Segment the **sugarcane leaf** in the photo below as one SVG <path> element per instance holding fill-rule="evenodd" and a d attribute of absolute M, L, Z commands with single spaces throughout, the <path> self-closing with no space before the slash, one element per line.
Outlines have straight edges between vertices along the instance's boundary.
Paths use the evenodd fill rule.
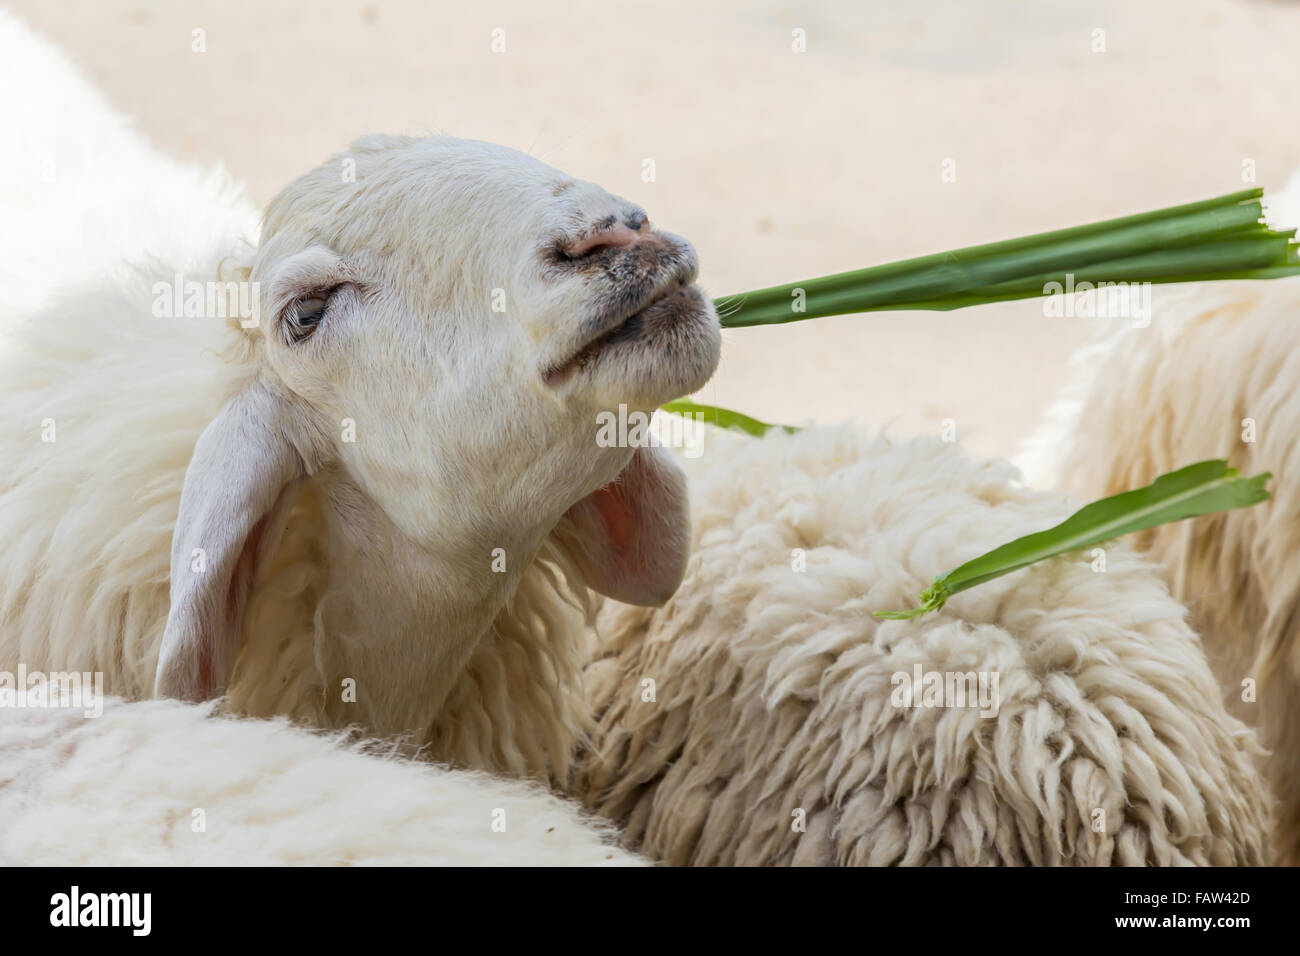
<path fill-rule="evenodd" d="M 1275 231 L 1263 220 L 1262 189 L 1253 189 L 1205 201 L 805 280 L 715 299 L 722 326 L 729 328 L 785 323 L 848 313 L 887 310 L 944 310 L 1044 295 L 1048 283 L 1062 281 L 1067 274 L 1088 282 L 1162 283 L 1224 279 L 1270 279 L 1300 274 L 1294 231 Z"/>
<path fill-rule="evenodd" d="M 725 328 L 789 322 L 855 312 L 885 310 L 948 310 L 993 302 L 1046 295 L 1053 283 L 1076 288 L 1080 282 L 1141 284 L 1238 279 L 1271 279 L 1300 275 L 1300 255 L 1293 230 L 1274 230 L 1263 220 L 1262 189 L 1252 189 L 1196 203 L 776 286 L 713 300 Z M 952 594 L 1045 559 L 1159 525 L 1203 514 L 1248 506 L 1267 499 L 1267 473 L 1244 480 L 1223 460 L 1194 464 L 1160 477 L 1152 485 L 1093 502 L 1056 527 L 1014 540 L 935 579 L 913 610 L 875 612 L 881 618 L 910 619 L 941 608 Z M 760 436 L 775 427 L 736 412 L 682 400 L 663 406 L 667 411 L 700 415 L 718 425 Z"/>
<path fill-rule="evenodd" d="M 1048 558 L 1087 548 L 1127 534 L 1196 516 L 1250 506 L 1269 498 L 1265 485 L 1272 476 L 1267 472 L 1245 480 L 1223 460 L 1211 460 L 1190 465 L 1157 478 L 1151 485 L 1114 495 L 1091 503 L 1050 529 L 1018 538 L 957 567 L 936 579 L 921 595 L 917 609 L 899 612 L 876 612 L 877 617 L 906 620 L 939 608 L 954 594 Z"/>
<path fill-rule="evenodd" d="M 761 437 L 773 429 L 780 429 L 792 434 L 799 430 L 792 426 L 771 424 L 760 421 L 737 411 L 716 406 L 697 403 L 689 399 L 678 399 L 665 404 L 660 408 L 668 413 L 690 416 L 695 416 L 697 420 L 727 429 L 741 431 L 756 437 Z"/>

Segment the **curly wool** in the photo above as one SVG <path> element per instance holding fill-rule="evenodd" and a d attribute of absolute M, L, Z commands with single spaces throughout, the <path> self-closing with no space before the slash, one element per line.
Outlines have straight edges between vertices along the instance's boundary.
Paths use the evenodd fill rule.
<path fill-rule="evenodd" d="M 1122 544 L 1108 548 L 1106 573 L 1095 573 L 1085 555 L 1044 563 L 955 596 L 941 612 L 912 622 L 880 621 L 872 611 L 907 607 L 932 578 L 1000 543 L 1059 521 L 1069 509 L 1057 498 L 1017 488 L 1007 463 L 970 461 L 951 445 L 924 439 L 895 443 L 840 427 L 745 441 L 713 432 L 702 462 L 684 462 L 692 478 L 695 548 L 682 589 L 661 610 L 608 606 L 601 612 L 601 649 L 586 671 L 597 720 L 591 748 L 582 755 L 574 792 L 590 806 L 625 827 L 625 844 L 672 864 L 1128 864 L 1259 864 L 1266 859 L 1268 812 L 1253 734 L 1225 710 L 1195 634 L 1153 569 Z M 892 706 L 895 673 L 911 676 L 917 664 L 925 671 L 998 673 L 1000 707 L 991 719 L 970 708 Z M 802 552 L 807 571 L 793 569 Z"/>
<path fill-rule="evenodd" d="M 1032 455 L 1055 468 L 1062 488 L 1081 501 L 1148 483 L 1160 474 L 1202 459 L 1225 458 L 1245 476 L 1272 471 L 1271 500 L 1253 507 L 1158 528 L 1141 536 L 1139 543 L 1166 568 L 1175 594 L 1187 603 L 1231 711 L 1259 727 L 1263 744 L 1272 751 L 1268 771 L 1279 803 L 1275 839 L 1277 862 L 1300 865 L 1300 640 L 1300 539 L 1293 516 L 1300 512 L 1300 404 L 1293 389 L 1300 378 L 1300 328 L 1295 321 L 1300 295 L 1294 282 L 1262 282 L 1193 287 L 1163 296 L 1150 329 L 1120 328 L 1081 356 L 1079 380 L 1059 404 L 1053 422 L 1036 437 Z"/>

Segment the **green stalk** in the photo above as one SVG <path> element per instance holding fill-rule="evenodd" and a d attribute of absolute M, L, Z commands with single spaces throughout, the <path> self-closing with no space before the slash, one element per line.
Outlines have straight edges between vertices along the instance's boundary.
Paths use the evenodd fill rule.
<path fill-rule="evenodd" d="M 985 277 L 995 281 L 999 275 L 1025 267 L 1049 272 L 1145 252 L 1155 247 L 1174 248 L 1256 231 L 1263 208 L 1257 201 L 1245 205 L 1207 210 L 1196 213 L 1097 231 L 1095 225 L 1081 228 L 1082 235 L 1047 234 L 1052 238 L 1035 237 L 975 247 L 816 279 L 818 292 L 870 291 L 880 297 L 879 289 L 990 284 Z M 789 300 L 794 289 L 803 287 L 796 283 L 748 293 L 745 300 L 754 304 Z"/>
<path fill-rule="evenodd" d="M 1157 478 L 1151 485 L 1095 501 L 1052 528 L 1016 539 L 939 576 L 919 597 L 919 606 L 911 610 L 874 612 L 877 617 L 895 620 L 911 619 L 942 608 L 947 600 L 954 594 L 1048 558 L 1098 545 L 1123 535 L 1209 513 L 1246 507 L 1269 499 L 1264 485 L 1272 476 L 1267 472 L 1245 480 L 1223 460 L 1210 460 L 1190 465 Z"/>
<path fill-rule="evenodd" d="M 908 309 L 950 309 L 996 301 L 1041 296 L 1048 282 L 1065 284 L 1067 273 L 1078 282 L 1173 282 L 1236 278 L 1266 279 L 1300 274 L 1293 232 L 1273 232 L 1262 220 L 1262 189 L 1253 189 L 1205 201 L 1136 215 L 791 283 L 715 300 L 725 328 L 777 323 L 862 311 Z M 798 296 L 802 296 L 803 311 L 794 311 Z"/>
<path fill-rule="evenodd" d="M 1076 286 L 1080 281 L 1099 282 L 1167 282 L 1170 277 L 1191 274 L 1213 275 L 1224 272 L 1249 272 L 1270 267 L 1280 259 L 1285 259 L 1292 246 L 1293 229 L 1290 233 L 1272 233 L 1204 243 L 1177 249 L 1160 250 L 1082 266 L 1069 272 Z M 1064 285 L 1065 272 L 1058 271 L 982 287 L 981 294 L 999 294 L 1010 291 L 1021 291 L 1029 295 L 1042 295 L 1047 282 L 1056 281 Z"/>
<path fill-rule="evenodd" d="M 1294 237 L 1297 230 L 1274 231 L 1263 222 L 1262 189 L 1252 189 L 1200 202 L 772 287 L 715 300 L 724 328 L 776 324 L 846 313 L 879 310 L 943 310 L 1045 295 L 1051 282 L 1077 289 L 1081 283 L 1162 283 L 1242 279 L 1271 279 L 1300 275 L 1300 257 Z M 919 606 L 913 610 L 875 612 L 879 618 L 905 620 L 941 609 L 952 595 L 1045 559 L 1101 544 L 1117 537 L 1203 514 L 1249 506 L 1268 499 L 1268 472 L 1245 480 L 1222 459 L 1195 464 L 1157 478 L 1151 485 L 1093 502 L 1053 528 L 1017 539 L 941 575 L 919 596 Z M 777 428 L 793 433 L 798 429 L 765 423 L 735 411 L 682 399 L 663 406 L 664 410 L 760 437 Z"/>

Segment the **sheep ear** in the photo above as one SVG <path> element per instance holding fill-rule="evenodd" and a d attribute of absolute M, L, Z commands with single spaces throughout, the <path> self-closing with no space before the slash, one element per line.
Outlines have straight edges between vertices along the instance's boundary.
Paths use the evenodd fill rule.
<path fill-rule="evenodd" d="M 224 692 L 238 655 L 242 613 L 259 565 L 276 549 L 292 504 L 297 479 L 303 472 L 301 459 L 283 433 L 283 402 L 257 383 L 230 400 L 201 434 L 186 473 L 172 545 L 170 572 L 170 606 L 155 676 L 155 696 L 205 701 Z"/>
<path fill-rule="evenodd" d="M 569 551 L 591 589 L 624 603 L 646 606 L 663 605 L 673 594 L 682 581 L 690 544 L 689 509 L 685 479 L 679 467 L 659 447 L 637 447 L 629 463 L 615 481 L 587 496 L 568 510 L 554 534 Z"/>

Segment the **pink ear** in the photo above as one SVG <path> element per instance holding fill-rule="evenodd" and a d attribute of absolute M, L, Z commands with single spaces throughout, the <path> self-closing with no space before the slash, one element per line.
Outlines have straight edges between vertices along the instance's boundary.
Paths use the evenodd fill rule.
<path fill-rule="evenodd" d="M 681 584 L 690 545 L 689 510 L 684 477 L 675 463 L 657 447 L 639 447 L 616 480 L 579 501 L 567 512 L 554 532 L 559 542 L 568 548 L 591 589 L 624 603 L 649 606 L 663 605 Z"/>

